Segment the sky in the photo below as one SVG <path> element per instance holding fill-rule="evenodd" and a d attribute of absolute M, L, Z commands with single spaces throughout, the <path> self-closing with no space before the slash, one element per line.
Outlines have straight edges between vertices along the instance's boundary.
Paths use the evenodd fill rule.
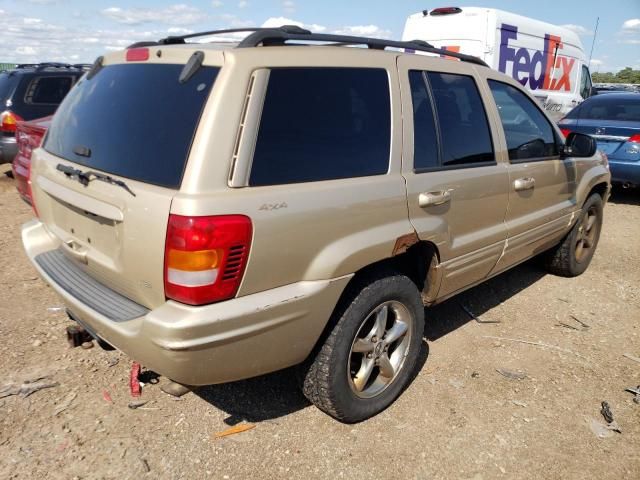
<path fill-rule="evenodd" d="M 579 34 L 588 55 L 592 45 L 597 17 L 599 21 L 591 65 L 592 72 L 618 71 L 626 66 L 640 70 L 640 0 L 537 0 L 517 1 L 499 0 L 442 2 L 406 0 L 385 1 L 307 0 L 139 0 L 120 1 L 116 0 L 97 1 L 87 0 L 0 0 L 0 62 L 27 63 L 42 61 L 89 63 L 105 52 L 121 49 L 136 41 L 149 40 L 198 31 L 226 28 L 298 24 L 319 32 L 334 32 L 397 39 L 401 38 L 405 20 L 409 14 L 442 6 L 478 6 L 502 9 L 555 24 L 568 26 Z"/>

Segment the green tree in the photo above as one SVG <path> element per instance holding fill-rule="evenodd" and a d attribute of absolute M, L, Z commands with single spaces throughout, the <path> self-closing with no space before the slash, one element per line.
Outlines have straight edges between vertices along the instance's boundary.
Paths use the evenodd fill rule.
<path fill-rule="evenodd" d="M 617 73 L 607 72 L 602 73 L 598 72 L 592 74 L 592 79 L 594 83 L 623 83 L 640 84 L 640 70 L 635 70 L 630 67 L 627 67 Z"/>

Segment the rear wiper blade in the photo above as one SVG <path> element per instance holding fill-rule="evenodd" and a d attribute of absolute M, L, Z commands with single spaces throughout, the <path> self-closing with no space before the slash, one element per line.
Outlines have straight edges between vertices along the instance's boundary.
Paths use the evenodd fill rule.
<path fill-rule="evenodd" d="M 94 180 L 98 180 L 114 185 L 119 186 L 125 189 L 129 193 L 136 198 L 136 195 L 123 180 L 115 179 L 111 176 L 96 172 L 91 171 L 84 172 L 83 176 L 88 179 L 88 181 Z"/>
<path fill-rule="evenodd" d="M 129 193 L 135 197 L 136 195 L 124 181 L 116 179 L 108 175 L 93 171 L 85 171 L 61 164 L 58 164 L 56 168 L 68 177 L 77 179 L 82 185 L 87 186 L 93 180 L 99 180 L 114 185 L 122 187 Z"/>

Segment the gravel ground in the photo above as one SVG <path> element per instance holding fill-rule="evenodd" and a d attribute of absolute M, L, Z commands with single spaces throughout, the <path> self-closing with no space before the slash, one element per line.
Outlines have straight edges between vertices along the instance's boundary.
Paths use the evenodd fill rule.
<path fill-rule="evenodd" d="M 522 265 L 427 312 L 425 362 L 414 382 L 395 404 L 380 415 L 356 426 L 339 424 L 309 404 L 297 390 L 290 370 L 246 381 L 204 388 L 177 401 L 161 392 L 158 384 L 143 388 L 144 408 L 128 409 L 130 359 L 119 353 L 68 347 L 64 334 L 68 321 L 55 294 L 37 276 L 23 254 L 19 236 L 20 225 L 32 216 L 30 209 L 18 198 L 11 180 L 2 176 L 0 183 L 0 245 L 3 257 L 0 275 L 0 385 L 45 375 L 58 385 L 22 398 L 15 395 L 0 399 L 0 479 L 205 478 L 455 478 L 468 479 L 563 478 L 640 479 L 640 406 L 624 388 L 640 385 L 640 364 L 624 355 L 640 356 L 640 192 L 617 192 L 605 210 L 605 225 L 598 251 L 589 270 L 576 280 L 546 275 L 532 263 Z M 599 408 L 607 400 L 622 433 L 607 430 Z M 250 421 L 256 428 L 218 440 L 215 433 Z M 509 379 L 496 370 L 525 373 L 524 379 Z M 462 306 L 475 314 L 484 323 L 471 320 Z"/>

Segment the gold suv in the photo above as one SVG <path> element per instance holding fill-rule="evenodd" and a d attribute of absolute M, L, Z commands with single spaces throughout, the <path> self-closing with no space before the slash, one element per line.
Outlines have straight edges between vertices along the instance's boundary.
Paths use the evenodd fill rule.
<path fill-rule="evenodd" d="M 25 251 L 41 275 L 63 299 L 71 317 L 95 336 L 176 382 L 192 386 L 233 381 L 299 364 L 303 392 L 319 408 L 343 422 L 357 422 L 380 412 L 394 401 L 414 375 L 423 339 L 424 306 L 432 305 L 541 253 L 552 273 L 577 276 L 587 268 L 597 244 L 610 185 L 607 161 L 590 137 L 573 133 L 566 139 L 522 86 L 473 57 L 437 49 L 424 42 L 400 42 L 314 33 L 295 27 L 254 30 L 236 46 L 186 42 L 189 38 L 233 31 L 209 32 L 139 44 L 100 58 L 71 91 L 58 110 L 42 147 L 34 151 L 30 182 L 38 218 L 22 227 Z"/>

